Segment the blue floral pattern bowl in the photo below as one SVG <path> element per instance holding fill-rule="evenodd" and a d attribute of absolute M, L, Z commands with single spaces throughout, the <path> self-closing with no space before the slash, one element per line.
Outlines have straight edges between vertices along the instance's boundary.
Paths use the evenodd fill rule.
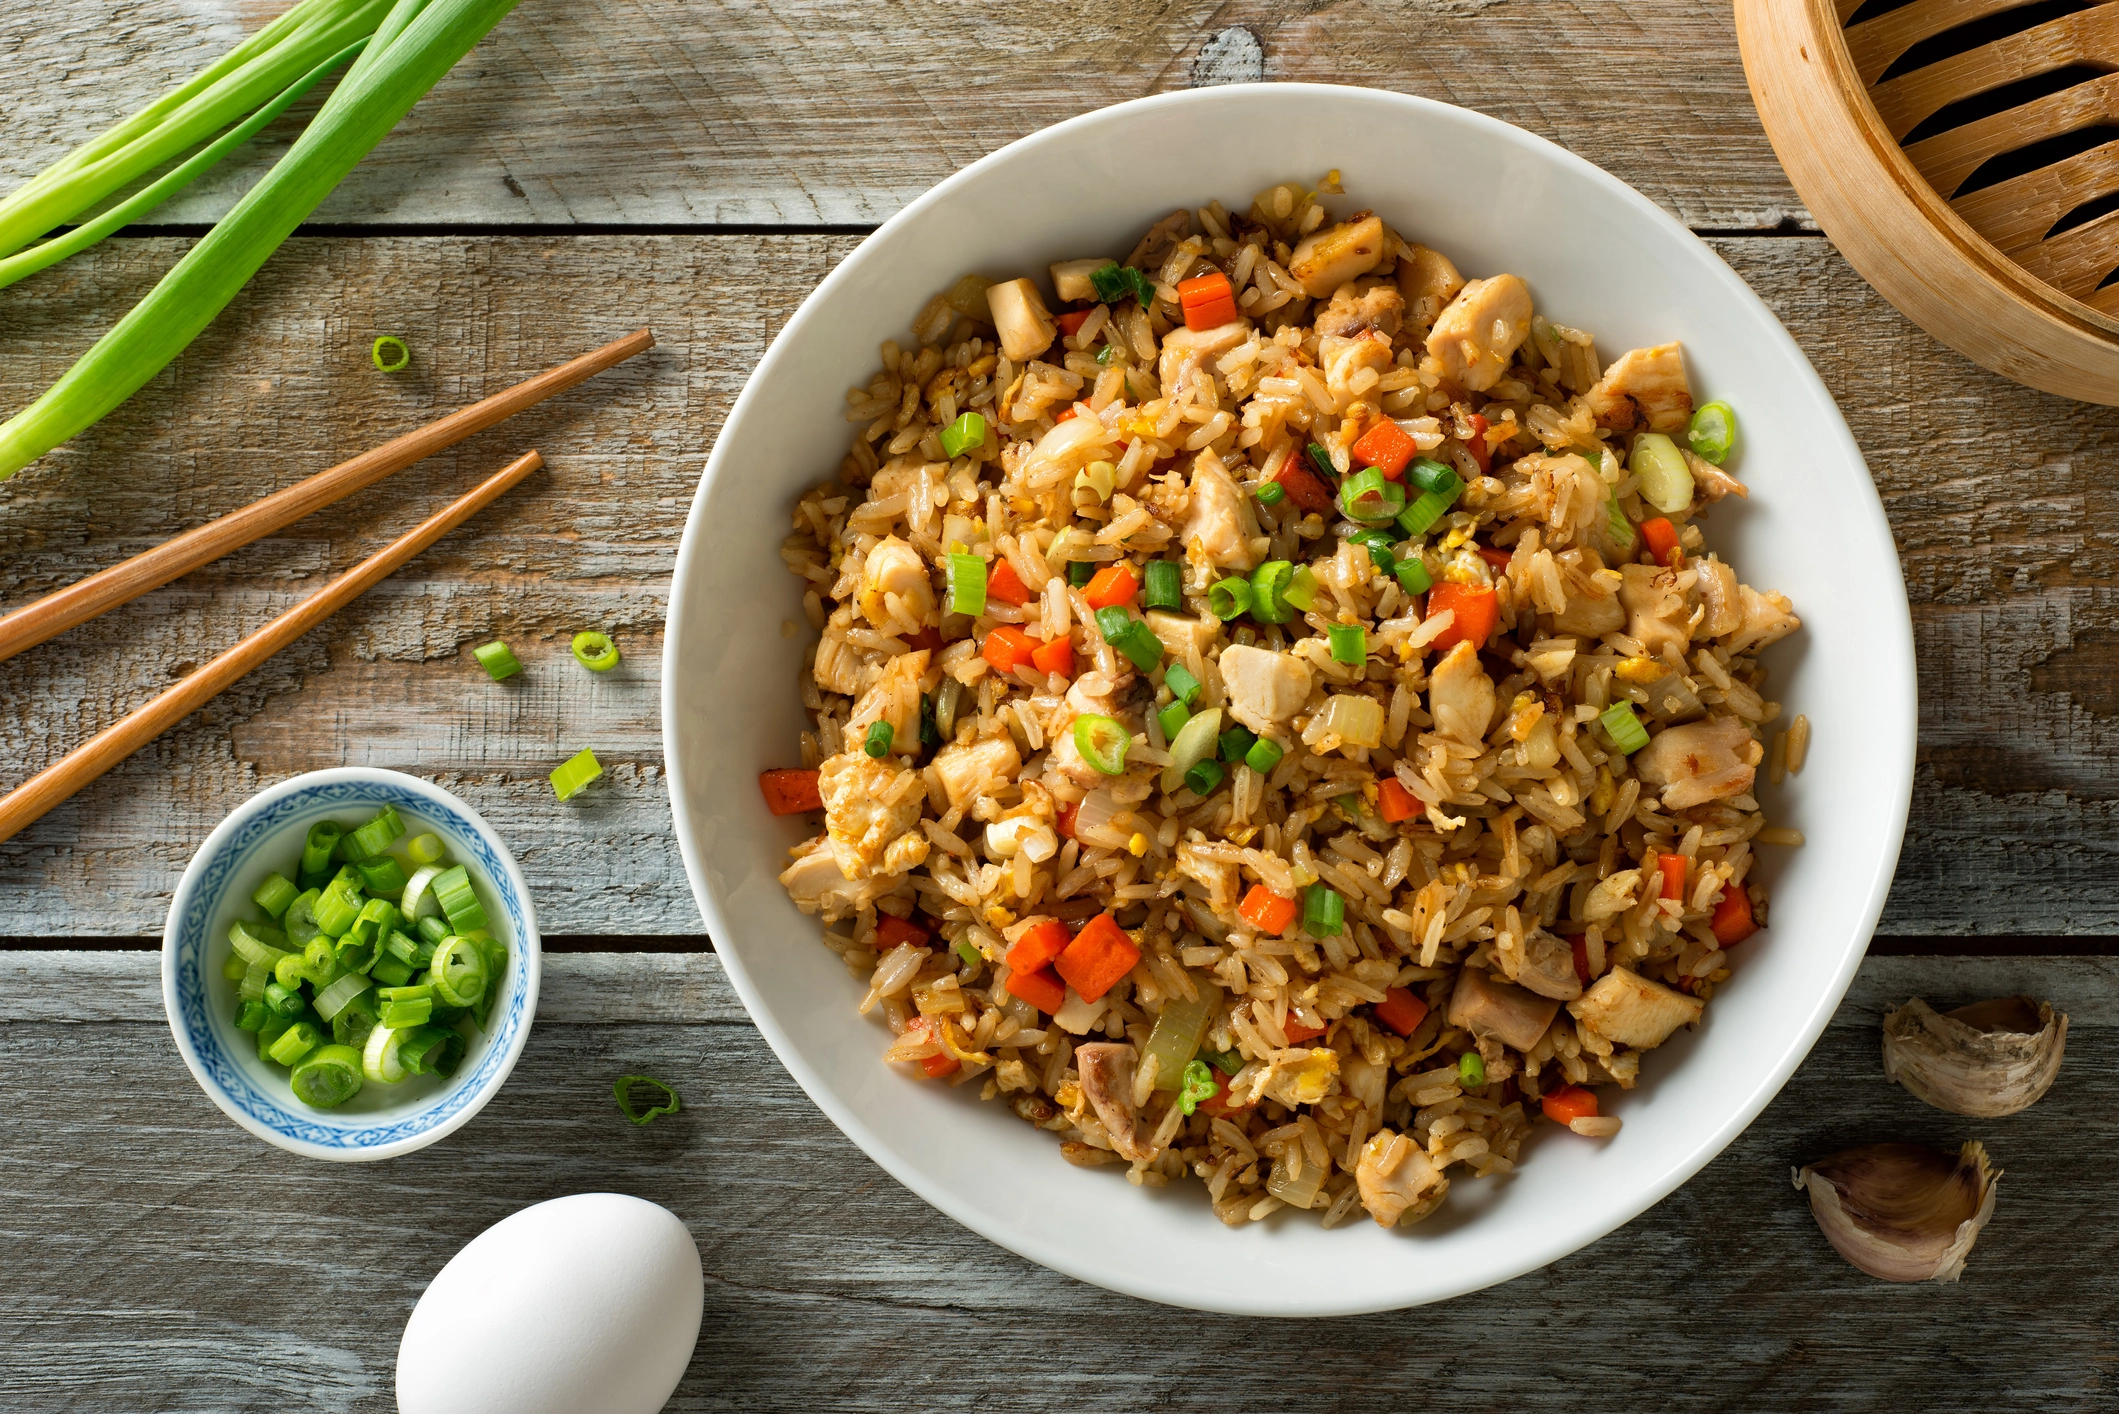
<path fill-rule="evenodd" d="M 178 882 L 165 929 L 162 966 L 165 1007 L 179 1051 L 203 1090 L 232 1119 L 262 1139 L 297 1154 L 333 1161 L 367 1161 L 394 1157 L 429 1145 L 467 1123 L 501 1087 L 523 1049 L 536 1008 L 541 972 L 539 935 L 528 888 L 512 855 L 488 823 L 455 796 L 424 780 L 394 771 L 349 767 L 309 773 L 268 788 L 238 808 L 209 835 Z M 293 1099 L 285 1070 L 258 1056 L 255 1037 L 234 1026 L 234 989 L 221 972 L 232 951 L 226 934 L 234 920 L 259 916 L 249 895 L 274 869 L 286 873 L 311 825 L 327 817 L 350 825 L 386 805 L 396 808 L 410 833 L 431 832 L 442 838 L 449 860 L 466 865 L 511 960 L 485 1031 L 474 1038 L 454 1077 L 414 1077 L 390 1086 L 371 1083 L 339 1110 L 314 1110 Z"/>

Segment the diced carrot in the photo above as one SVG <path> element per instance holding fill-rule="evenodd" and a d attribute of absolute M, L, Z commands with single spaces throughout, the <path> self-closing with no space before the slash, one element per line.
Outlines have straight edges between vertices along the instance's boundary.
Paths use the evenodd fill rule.
<path fill-rule="evenodd" d="M 930 626 L 923 628 L 917 633 L 906 638 L 909 649 L 916 651 L 923 650 L 938 652 L 944 647 L 944 642 L 938 629 Z"/>
<path fill-rule="evenodd" d="M 1547 1118 L 1564 1125 L 1576 1119 L 1595 1117 L 1599 1114 L 1597 1098 L 1593 1092 L 1581 1086 L 1569 1085 L 1545 1094 L 1541 1100 L 1541 1108 Z"/>
<path fill-rule="evenodd" d="M 1404 987 L 1385 988 L 1385 1001 L 1373 1005 L 1374 1016 L 1402 1036 L 1410 1036 L 1418 1027 L 1430 1011 L 1427 1003 Z"/>
<path fill-rule="evenodd" d="M 1076 417 L 1079 408 L 1071 405 L 1054 417 L 1055 424 L 1061 423 Z"/>
<path fill-rule="evenodd" d="M 945 1050 L 943 1053 L 923 1058 L 918 1062 L 928 1077 L 943 1078 L 962 1070 L 961 1062 Z M 940 1022 L 938 1018 L 920 1016 L 913 1019 L 906 1028 L 905 1037 L 941 1041 Z"/>
<path fill-rule="evenodd" d="M 1200 1111 L 1214 1118 L 1231 1119 L 1245 1113 L 1254 1107 L 1257 1102 L 1253 1100 L 1239 1105 L 1230 1103 L 1226 1078 L 1216 1075 L 1216 1080 L 1220 1086 L 1215 1095 L 1201 1102 L 1198 1107 Z"/>
<path fill-rule="evenodd" d="M 1131 604 L 1138 590 L 1139 582 L 1130 564 L 1122 562 L 1103 568 L 1093 576 L 1084 590 L 1084 597 L 1092 608 L 1123 607 Z"/>
<path fill-rule="evenodd" d="M 1758 931 L 1749 897 L 1743 887 L 1732 887 L 1725 890 L 1712 915 L 1711 928 L 1718 941 L 1726 948 L 1742 941 Z"/>
<path fill-rule="evenodd" d="M 1291 1013 L 1283 1026 L 1283 1030 L 1291 1046 L 1299 1046 L 1324 1035 L 1328 1028 L 1311 1026 L 1298 1020 Z"/>
<path fill-rule="evenodd" d="M 1089 921 L 1058 958 L 1054 970 L 1086 1001 L 1097 1001 L 1130 972 L 1140 958 L 1140 949 L 1108 913 L 1101 913 Z"/>
<path fill-rule="evenodd" d="M 1505 572 L 1513 560 L 1513 551 L 1495 547 L 1479 546 L 1476 551 L 1486 563 L 1498 572 Z"/>
<path fill-rule="evenodd" d="M 1417 449 L 1413 438 L 1393 421 L 1385 419 L 1378 422 L 1361 436 L 1349 449 L 1357 465 L 1373 466 L 1382 471 L 1386 478 L 1394 481 L 1402 479 L 1404 471 Z"/>
<path fill-rule="evenodd" d="M 1062 806 L 1056 818 L 1056 825 L 1059 835 L 1070 840 L 1075 838 L 1075 823 L 1079 808 L 1079 802 Z"/>
<path fill-rule="evenodd" d="M 1015 668 L 1032 662 L 1035 651 L 1042 646 L 1041 641 L 1011 625 L 999 625 L 988 634 L 982 646 L 981 655 L 988 663 L 1003 673 L 1012 672 Z"/>
<path fill-rule="evenodd" d="M 1031 658 L 1033 666 L 1041 673 L 1054 674 L 1064 677 L 1072 677 L 1074 669 L 1074 656 L 1070 639 L 1063 636 L 1050 641 L 1033 651 Z"/>
<path fill-rule="evenodd" d="M 1573 968 L 1579 982 L 1586 986 L 1591 979 L 1591 968 L 1586 946 L 1586 935 L 1577 934 L 1570 937 Z"/>
<path fill-rule="evenodd" d="M 1217 269 L 1179 283 L 1178 289 L 1187 329 L 1196 331 L 1217 328 L 1232 322 L 1238 317 L 1233 289 L 1227 275 Z"/>
<path fill-rule="evenodd" d="M 777 769 L 760 772 L 760 786 L 771 813 L 779 816 L 823 810 L 819 781 L 820 773 L 816 770 L 793 769 Z"/>
<path fill-rule="evenodd" d="M 1659 898 L 1670 900 L 1682 900 L 1684 896 L 1687 861 L 1682 854 L 1661 854 L 1657 860 L 1657 868 L 1661 875 Z"/>
<path fill-rule="evenodd" d="M 1029 1003 L 1040 1011 L 1050 1014 L 1058 1011 L 1065 1003 L 1066 986 L 1050 967 L 1031 972 L 1011 971 L 1005 987 L 1011 994 Z"/>
<path fill-rule="evenodd" d="M 1055 323 L 1063 335 L 1071 336 L 1078 332 L 1093 311 L 1089 310 L 1063 312 L 1055 316 Z"/>
<path fill-rule="evenodd" d="M 1262 932 L 1275 936 L 1281 935 L 1294 920 L 1299 910 L 1296 901 L 1276 894 L 1261 883 L 1252 886 L 1239 906 L 1239 914 Z"/>
<path fill-rule="evenodd" d="M 1013 972 L 1035 972 L 1052 964 L 1068 946 L 1073 936 L 1064 923 L 1055 917 L 1037 924 L 1022 933 L 1006 955 L 1007 964 Z"/>
<path fill-rule="evenodd" d="M 1471 414 L 1467 420 L 1473 430 L 1473 435 L 1464 443 L 1477 463 L 1483 475 L 1491 471 L 1492 454 L 1484 435 L 1490 427 L 1489 421 L 1480 414 Z"/>
<path fill-rule="evenodd" d="M 1668 518 L 1656 517 L 1641 523 L 1639 529 L 1656 563 L 1675 568 L 1683 559 L 1676 529 Z"/>
<path fill-rule="evenodd" d="M 1425 809 L 1424 803 L 1404 787 L 1395 777 L 1385 776 L 1379 784 L 1379 814 L 1384 823 L 1395 823 L 1423 813 Z"/>
<path fill-rule="evenodd" d="M 1425 617 L 1435 617 L 1447 609 L 1455 614 L 1452 624 L 1433 639 L 1430 646 L 1437 654 L 1446 652 L 1460 642 L 1471 642 L 1476 650 L 1484 648 L 1498 621 L 1498 597 L 1492 588 L 1444 581 L 1434 585 L 1429 593 Z"/>
<path fill-rule="evenodd" d="M 1303 465 L 1298 457 L 1291 456 L 1272 479 L 1282 487 L 1287 497 L 1303 510 L 1327 515 L 1335 510 L 1332 493 L 1319 478 Z"/>
<path fill-rule="evenodd" d="M 929 947 L 931 936 L 927 931 L 908 921 L 887 913 L 879 913 L 877 923 L 877 940 L 881 947 L 887 949 L 909 943 L 921 947 Z"/>
<path fill-rule="evenodd" d="M 1022 607 L 1033 597 L 1010 562 L 1004 558 L 997 557 L 988 576 L 987 592 L 990 597 L 1015 607 Z"/>

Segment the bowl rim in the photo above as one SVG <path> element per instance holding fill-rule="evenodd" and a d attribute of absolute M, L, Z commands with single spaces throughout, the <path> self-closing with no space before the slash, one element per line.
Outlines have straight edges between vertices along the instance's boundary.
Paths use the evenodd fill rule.
<path fill-rule="evenodd" d="M 541 981 L 541 945 L 532 896 L 515 858 L 491 823 L 453 793 L 421 777 L 378 767 L 344 766 L 303 773 L 263 789 L 228 813 L 199 846 L 174 889 L 162 939 L 161 974 L 165 1013 L 178 1049 L 198 1086 L 222 1112 L 252 1134 L 280 1148 L 305 1157 L 334 1162 L 372 1162 L 414 1152 L 453 1133 L 475 1116 L 504 1084 L 522 1052 L 535 1017 Z M 217 901 L 200 898 L 210 872 L 235 844 L 238 833 L 281 802 L 338 786 L 367 787 L 388 786 L 427 802 L 433 813 L 456 818 L 486 849 L 479 865 L 505 883 L 521 913 L 511 919 L 523 977 L 519 1005 L 512 1007 L 474 1076 L 434 1094 L 422 1108 L 372 1126 L 344 1126 L 339 1142 L 327 1143 L 289 1133 L 231 1095 L 197 1045 L 186 1011 L 183 949 L 188 915 L 196 908 L 211 913 Z M 396 1136 L 371 1143 L 357 1142 L 359 1135 L 374 1130 L 394 1131 Z"/>
<path fill-rule="evenodd" d="M 1858 508 L 1872 550 L 1887 567 L 1898 595 L 1878 613 L 1874 657 L 1881 679 L 1903 674 L 1903 754 L 1889 766 L 1891 835 L 1851 920 L 1854 938 L 1809 1014 L 1802 1018 L 1751 1093 L 1696 1139 L 1656 1182 L 1640 1186 L 1612 1224 L 1595 1233 L 1526 1237 L 1496 1269 L 1431 1285 L 1423 1292 L 1372 1299 L 1336 1299 L 1330 1290 L 1273 1293 L 1269 1300 L 1210 1299 L 1172 1278 L 1123 1278 L 978 1213 L 968 1217 L 833 1092 L 774 1018 L 735 949 L 716 946 L 717 956 L 754 1024 L 806 1094 L 865 1155 L 939 1212 L 1022 1257 L 1095 1286 L 1167 1305 L 1238 1315 L 1301 1318 L 1358 1315 L 1450 1300 L 1528 1274 L 1608 1236 L 1675 1191 L 1721 1153 L 1776 1096 L 1819 1038 L 1852 982 L 1887 899 L 1899 857 L 1912 793 L 1918 716 L 1918 693 L 1910 608 L 1894 539 L 1873 483 Z M 1802 349 L 1756 292 L 1688 227 L 1625 182 L 1550 140 L 1501 119 L 1439 100 L 1354 85 L 1269 82 L 1172 91 L 1092 110 L 1012 141 L 954 172 L 887 219 L 819 282 L 775 336 L 724 418 L 696 488 L 673 570 L 666 621 L 662 689 L 665 765 L 680 856 L 711 937 L 734 935 L 714 895 L 699 839 L 677 797 L 687 776 L 680 751 L 677 655 L 687 636 L 686 602 L 678 591 L 698 557 L 711 553 L 705 514 L 708 493 L 725 470 L 725 431 L 746 417 L 768 373 L 786 353 L 788 337 L 860 275 L 862 253 L 991 169 L 1116 115 L 1280 96 L 1351 97 L 1485 130 L 1601 187 L 1643 220 L 1699 250 L 1727 299 L 1746 306 L 1778 334 L 1793 362 L 1792 376 L 1825 412 L 1812 434 L 1830 440 L 1858 468 L 1867 465 L 1836 402 Z"/>

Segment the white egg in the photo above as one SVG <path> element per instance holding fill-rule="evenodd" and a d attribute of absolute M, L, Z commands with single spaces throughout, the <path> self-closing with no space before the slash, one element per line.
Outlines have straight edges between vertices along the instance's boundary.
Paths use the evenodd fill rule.
<path fill-rule="evenodd" d="M 595 1193 L 560 1198 L 525 1208 L 484 1231 L 445 1265 L 421 1297 L 400 1340 L 396 1380 L 399 1414 L 653 1414 L 669 1400 L 689 1362 L 700 1329 L 704 1291 L 700 1259 L 690 1234 L 674 1213 L 626 1194 Z"/>

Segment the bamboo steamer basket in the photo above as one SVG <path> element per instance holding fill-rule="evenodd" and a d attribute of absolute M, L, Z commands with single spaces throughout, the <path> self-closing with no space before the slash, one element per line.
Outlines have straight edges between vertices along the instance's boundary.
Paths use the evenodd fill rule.
<path fill-rule="evenodd" d="M 1947 345 L 2003 376 L 2048 392 L 2099 404 L 2119 403 L 2119 208 L 2119 140 L 2097 143 L 2098 130 L 2119 122 L 2119 72 L 2119 24 L 2119 3 L 2087 5 L 2056 17 L 2053 0 L 1917 0 L 1891 8 L 1871 0 L 1734 0 L 1738 34 L 1749 83 L 1765 129 L 1796 190 L 1853 267 L 1904 314 Z"/>

